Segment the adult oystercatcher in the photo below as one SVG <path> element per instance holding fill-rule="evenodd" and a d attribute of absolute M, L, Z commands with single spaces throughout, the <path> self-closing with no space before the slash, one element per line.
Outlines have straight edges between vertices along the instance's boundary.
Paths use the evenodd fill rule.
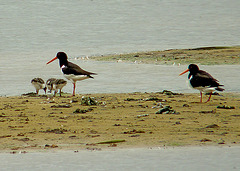
<path fill-rule="evenodd" d="M 61 91 L 63 87 L 67 84 L 67 83 L 68 82 L 63 79 L 57 79 L 53 82 L 52 89 L 53 91 L 54 89 L 54 96 L 55 96 L 59 88 L 59 93 L 61 97 Z"/>
<path fill-rule="evenodd" d="M 31 80 L 32 85 L 34 86 L 36 90 L 36 94 L 38 94 L 40 89 L 43 89 L 45 92 L 46 95 L 46 88 L 44 80 L 41 78 L 35 78 Z"/>
<path fill-rule="evenodd" d="M 199 71 L 199 67 L 195 64 L 190 64 L 188 67 L 188 69 L 179 74 L 179 76 L 184 74 L 189 71 L 188 79 L 190 79 L 190 83 L 193 88 L 198 90 L 200 91 L 200 95 L 201 97 L 200 101 L 202 104 L 202 92 L 209 93 L 210 93 L 208 100 L 206 102 L 210 101 L 210 100 L 212 93 L 213 92 L 217 90 L 218 91 L 223 91 L 224 89 L 219 87 L 219 86 L 223 86 L 218 83 L 219 81 L 214 78 L 208 73 L 206 71 L 200 70 Z"/>
<path fill-rule="evenodd" d="M 95 75 L 96 73 L 89 72 L 82 69 L 77 65 L 68 61 L 68 57 L 67 57 L 66 53 L 62 52 L 58 52 L 56 57 L 55 57 L 46 64 L 48 64 L 52 62 L 57 59 L 59 59 L 59 64 L 65 77 L 73 83 L 73 96 L 75 96 L 76 81 L 79 81 L 90 78 L 94 78 L 90 75 Z"/>

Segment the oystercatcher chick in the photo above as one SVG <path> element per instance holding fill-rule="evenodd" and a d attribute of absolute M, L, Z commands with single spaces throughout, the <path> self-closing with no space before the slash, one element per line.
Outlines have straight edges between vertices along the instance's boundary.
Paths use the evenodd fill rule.
<path fill-rule="evenodd" d="M 46 88 L 44 80 L 41 78 L 35 78 L 31 80 L 32 85 L 34 86 L 36 90 L 36 94 L 38 94 L 40 89 L 43 89 L 46 95 Z"/>
<path fill-rule="evenodd" d="M 57 79 L 53 82 L 52 86 L 52 90 L 54 90 L 54 96 L 55 96 L 59 88 L 59 93 L 61 97 L 61 91 L 63 87 L 67 84 L 67 83 L 68 82 L 63 79 Z"/>
<path fill-rule="evenodd" d="M 58 79 L 54 78 L 51 78 L 46 81 L 46 86 L 50 93 L 52 92 L 53 88 L 53 83 Z"/>
<path fill-rule="evenodd" d="M 214 78 L 208 73 L 206 71 L 200 70 L 199 71 L 199 67 L 195 64 L 190 64 L 188 67 L 188 69 L 178 75 L 182 75 L 189 71 L 188 79 L 190 79 L 190 85 L 195 89 L 199 90 L 200 92 L 200 97 L 201 95 L 200 101 L 202 104 L 202 92 L 209 93 L 210 93 L 208 100 L 206 102 L 210 101 L 210 100 L 212 93 L 213 92 L 217 90 L 218 91 L 222 91 L 225 89 L 219 87 L 224 85 L 220 85 L 218 80 Z"/>
<path fill-rule="evenodd" d="M 68 61 L 68 57 L 67 57 L 66 53 L 62 52 L 58 52 L 56 57 L 55 57 L 46 64 L 48 64 L 52 62 L 57 59 L 59 59 L 59 64 L 65 77 L 73 83 L 73 94 L 71 95 L 75 96 L 76 82 L 77 81 L 79 81 L 84 80 L 90 78 L 94 78 L 90 75 L 95 75 L 96 73 L 89 72 L 82 69 L 77 65 Z"/>

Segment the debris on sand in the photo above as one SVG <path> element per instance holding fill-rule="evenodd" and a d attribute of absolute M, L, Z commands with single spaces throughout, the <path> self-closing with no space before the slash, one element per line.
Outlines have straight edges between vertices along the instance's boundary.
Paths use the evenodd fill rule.
<path fill-rule="evenodd" d="M 45 146 L 45 150 L 47 148 L 57 148 L 58 146 L 59 145 L 51 144 L 53 145 L 46 144 Z"/>
<path fill-rule="evenodd" d="M 214 124 L 206 126 L 206 128 L 218 128 L 220 127 L 216 124 Z"/>
<path fill-rule="evenodd" d="M 233 106 L 221 105 L 223 106 L 217 106 L 217 108 L 222 109 L 235 109 L 235 107 Z"/>
<path fill-rule="evenodd" d="M 23 96 L 32 97 L 36 97 L 37 95 L 37 93 L 31 92 L 27 93 L 21 95 Z"/>
<path fill-rule="evenodd" d="M 173 110 L 171 106 L 167 105 L 169 106 L 166 106 L 156 112 L 155 114 L 179 114 L 181 113 L 174 111 L 176 110 Z"/>
<path fill-rule="evenodd" d="M 124 99 L 124 101 L 139 101 L 140 99 L 129 98 L 125 98 L 127 99 Z"/>
<path fill-rule="evenodd" d="M 4 136 L 0 136 L 0 140 L 2 138 L 7 138 L 13 136 L 11 135 L 2 135 Z"/>
<path fill-rule="evenodd" d="M 163 90 L 161 93 L 161 94 L 170 95 L 184 95 L 181 93 L 175 93 L 171 91 L 167 90 Z"/>
<path fill-rule="evenodd" d="M 143 100 L 146 101 L 152 101 L 161 102 L 165 102 L 167 100 L 160 99 L 156 97 L 150 97 L 152 98 L 147 98 Z"/>
<path fill-rule="evenodd" d="M 30 139 L 26 137 L 27 138 L 18 139 L 16 140 L 21 141 L 25 142 L 30 140 Z"/>
<path fill-rule="evenodd" d="M 187 104 L 183 104 L 183 107 L 189 107 L 191 106 Z"/>
<path fill-rule="evenodd" d="M 127 141 L 123 139 L 119 139 L 117 140 L 113 140 L 100 142 L 96 143 L 97 144 L 110 144 L 123 142 Z"/>
<path fill-rule="evenodd" d="M 202 138 L 204 139 L 200 140 L 200 142 L 208 142 L 213 141 L 207 138 Z"/>
<path fill-rule="evenodd" d="M 211 113 L 215 114 L 216 112 L 216 110 L 212 110 L 210 111 L 201 111 L 198 113 L 208 114 L 206 113 Z"/>
<path fill-rule="evenodd" d="M 87 147 L 86 150 L 95 151 L 101 151 L 103 149 L 99 148 L 95 148 L 97 147 L 91 148 L 92 147 Z"/>
<path fill-rule="evenodd" d="M 130 131 L 126 131 L 122 133 L 127 134 L 133 134 L 140 133 L 144 133 L 146 132 L 142 130 L 138 130 L 134 129 Z"/>
<path fill-rule="evenodd" d="M 77 103 L 78 102 L 77 98 L 74 98 L 70 100 L 70 103 Z"/>
<path fill-rule="evenodd" d="M 155 106 L 151 107 L 154 108 L 163 108 L 163 104 L 161 102 L 159 103 Z"/>
<path fill-rule="evenodd" d="M 88 108 L 87 110 L 83 109 L 81 109 L 77 108 L 73 113 L 81 113 L 81 114 L 89 112 L 93 110 L 93 108 Z"/>
<path fill-rule="evenodd" d="M 98 103 L 95 99 L 94 97 L 84 97 L 84 95 L 81 99 L 81 105 L 85 105 L 89 106 L 93 105 L 97 105 Z"/>
<path fill-rule="evenodd" d="M 150 115 L 148 114 L 144 114 L 140 115 L 137 115 L 137 118 L 146 117 Z"/>
<path fill-rule="evenodd" d="M 54 105 L 50 107 L 52 108 L 68 108 L 73 107 L 71 105 L 67 104 L 63 105 Z"/>
<path fill-rule="evenodd" d="M 55 129 L 48 129 L 45 131 L 41 131 L 39 132 L 46 133 L 51 133 L 60 134 L 64 134 L 64 132 L 69 132 L 65 129 L 59 128 Z"/>

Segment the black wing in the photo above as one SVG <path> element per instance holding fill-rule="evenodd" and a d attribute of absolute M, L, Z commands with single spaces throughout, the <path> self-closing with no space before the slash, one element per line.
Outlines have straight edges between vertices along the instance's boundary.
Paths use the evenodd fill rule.
<path fill-rule="evenodd" d="M 217 79 L 213 78 L 210 74 L 204 71 L 200 70 L 199 69 L 199 73 L 198 71 L 195 75 L 194 74 L 191 80 L 190 81 L 190 82 L 193 87 L 197 87 L 201 86 L 205 87 L 206 86 L 214 87 L 223 86 L 219 84 Z"/>
<path fill-rule="evenodd" d="M 95 75 L 96 73 L 89 72 L 82 69 L 77 65 L 73 63 L 69 62 L 68 61 L 68 66 L 63 67 L 62 70 L 64 74 L 68 74 L 81 75 L 85 75 L 89 76 L 91 75 Z"/>

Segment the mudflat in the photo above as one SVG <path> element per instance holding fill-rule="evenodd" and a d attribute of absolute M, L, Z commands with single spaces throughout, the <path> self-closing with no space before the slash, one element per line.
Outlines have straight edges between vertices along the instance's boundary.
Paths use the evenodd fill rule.
<path fill-rule="evenodd" d="M 33 94 L 11 97 L 0 97 L 0 150 L 22 150 L 26 151 L 31 150 L 66 149 L 78 150 L 79 149 L 85 149 L 120 148 L 147 147 L 170 146 L 190 146 L 213 145 L 239 145 L 240 141 L 240 93 L 222 93 L 219 95 L 214 95 L 209 103 L 199 103 L 200 98 L 198 94 L 180 94 L 169 91 L 161 91 L 163 92 L 141 93 L 91 94 L 78 95 L 74 97 L 65 94 L 61 97 L 36 96 Z M 204 94 L 203 101 L 207 100 L 208 96 Z"/>
<path fill-rule="evenodd" d="M 134 53 L 117 54 L 109 55 L 97 56 L 93 56 L 89 59 L 100 61 L 105 61 L 132 62 L 138 63 L 161 64 L 165 64 L 169 65 L 175 63 L 176 65 L 181 64 L 186 64 L 195 63 L 205 65 L 209 65 L 230 64 L 239 65 L 240 63 L 240 46 L 228 46 L 224 47 L 202 47 L 191 49 L 171 49 L 159 51 L 138 52 Z"/>

